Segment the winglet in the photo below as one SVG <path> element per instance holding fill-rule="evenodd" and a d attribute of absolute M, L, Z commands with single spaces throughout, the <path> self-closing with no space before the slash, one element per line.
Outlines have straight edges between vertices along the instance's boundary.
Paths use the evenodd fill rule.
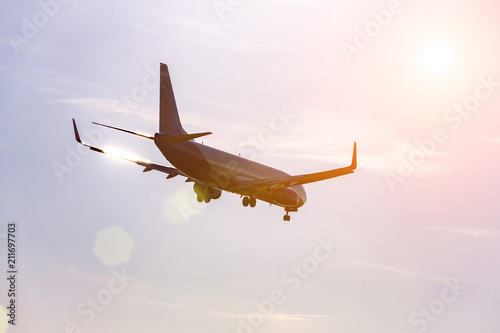
<path fill-rule="evenodd" d="M 76 141 L 81 144 L 82 142 L 80 138 L 74 118 L 72 119 L 73 123 L 74 131 Z"/>
<path fill-rule="evenodd" d="M 352 162 L 350 166 L 350 169 L 355 170 L 357 167 L 357 153 L 356 142 L 354 142 L 353 154 L 352 158 Z"/>

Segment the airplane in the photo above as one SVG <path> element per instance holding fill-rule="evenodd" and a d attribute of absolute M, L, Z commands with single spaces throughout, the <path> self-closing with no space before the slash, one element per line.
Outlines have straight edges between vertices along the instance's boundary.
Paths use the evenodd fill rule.
<path fill-rule="evenodd" d="M 185 131 L 181 123 L 167 65 L 160 63 L 160 71 L 159 131 L 153 135 L 149 135 L 94 122 L 94 124 L 153 140 L 160 151 L 173 167 L 118 156 L 114 156 L 132 162 L 144 167 L 143 173 L 154 170 L 167 174 L 167 180 L 177 176 L 185 177 L 187 182 L 193 182 L 193 189 L 197 196 L 197 201 L 206 203 L 220 198 L 223 191 L 238 194 L 242 199 L 243 206 L 255 207 L 257 199 L 273 205 L 279 206 L 285 209 L 284 221 L 290 221 L 290 212 L 295 212 L 306 203 L 307 197 L 303 185 L 353 173 L 357 166 L 356 141 L 354 145 L 351 165 L 327 171 L 300 175 L 290 175 L 280 170 L 211 147 L 193 140 L 213 133 L 208 132 L 189 134 Z M 76 141 L 94 151 L 109 155 L 113 155 L 100 148 L 82 142 L 74 118 L 73 127 Z"/>

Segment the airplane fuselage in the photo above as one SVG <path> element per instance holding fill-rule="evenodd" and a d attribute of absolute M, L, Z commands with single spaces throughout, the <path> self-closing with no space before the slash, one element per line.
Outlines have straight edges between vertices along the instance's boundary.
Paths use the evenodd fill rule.
<path fill-rule="evenodd" d="M 195 142 L 191 140 L 174 144 L 167 144 L 155 138 L 155 143 L 167 160 L 175 167 L 194 180 L 202 183 L 209 184 L 214 188 L 251 197 L 286 208 L 298 208 L 305 204 L 307 197 L 303 186 L 299 185 L 279 190 L 260 190 L 250 187 L 243 189 L 239 186 L 242 182 L 290 176 L 289 174 L 277 169 Z"/>

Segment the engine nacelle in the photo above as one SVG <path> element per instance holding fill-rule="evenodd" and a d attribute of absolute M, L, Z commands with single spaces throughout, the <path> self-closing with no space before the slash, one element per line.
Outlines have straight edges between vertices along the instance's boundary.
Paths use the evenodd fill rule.
<path fill-rule="evenodd" d="M 287 207 L 293 207 L 299 204 L 300 198 L 297 192 L 294 190 L 290 188 L 281 188 L 272 191 L 272 198 L 275 204 L 276 204 Z"/>
<path fill-rule="evenodd" d="M 204 192 L 205 196 L 215 200 L 221 197 L 222 191 L 218 189 L 214 188 L 210 186 L 205 186 L 204 188 Z"/>
<path fill-rule="evenodd" d="M 212 199 L 217 199 L 221 197 L 222 191 L 218 189 L 212 187 L 208 185 L 206 186 L 200 185 L 202 184 L 194 183 L 193 188 L 194 192 L 199 196 Z"/>
<path fill-rule="evenodd" d="M 195 193 L 199 196 L 203 196 L 204 194 L 204 186 L 200 185 L 202 184 L 195 183 L 193 186 L 193 189 Z"/>

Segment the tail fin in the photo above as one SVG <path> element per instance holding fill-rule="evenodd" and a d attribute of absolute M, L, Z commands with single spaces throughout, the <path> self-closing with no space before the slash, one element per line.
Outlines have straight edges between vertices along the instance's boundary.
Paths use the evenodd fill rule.
<path fill-rule="evenodd" d="M 160 63 L 160 112 L 159 119 L 160 123 L 159 128 L 159 132 L 166 135 L 183 135 L 187 134 L 181 124 L 176 104 L 167 64 Z"/>

